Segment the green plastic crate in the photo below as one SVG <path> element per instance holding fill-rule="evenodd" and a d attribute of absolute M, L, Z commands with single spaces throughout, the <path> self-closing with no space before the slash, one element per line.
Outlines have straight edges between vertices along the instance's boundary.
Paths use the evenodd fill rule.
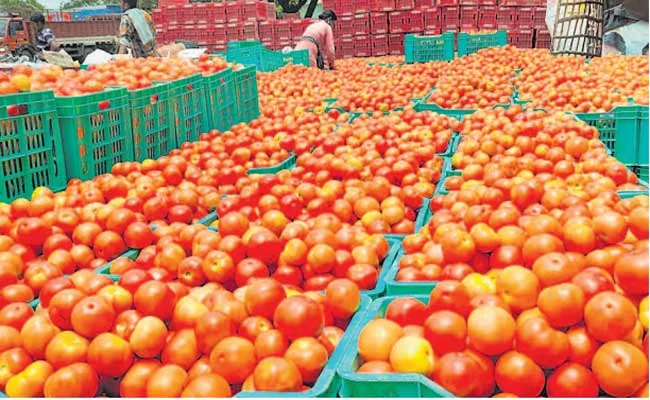
<path fill-rule="evenodd" d="M 415 107 L 414 106 L 415 111 L 431 111 L 443 115 L 454 118 L 460 121 L 464 120 L 464 117 L 477 111 L 476 109 L 447 109 L 440 106 L 434 103 L 428 103 L 429 98 L 431 97 L 435 88 L 435 86 L 425 97 L 416 102 Z M 503 107 L 507 108 L 510 105 L 504 104 L 502 105 L 496 105 L 491 108 Z"/>
<path fill-rule="evenodd" d="M 359 397 L 370 398 L 374 397 L 387 398 L 456 397 L 428 378 L 422 375 L 410 373 L 362 374 L 356 372 L 360 364 L 357 342 L 362 329 L 372 320 L 378 317 L 383 317 L 389 304 L 398 297 L 385 297 L 374 301 L 359 317 L 354 319 L 354 323 L 345 334 L 346 346 L 338 371 L 342 382 L 339 397 L 348 398 Z M 412 296 L 426 304 L 429 296 Z"/>
<path fill-rule="evenodd" d="M 275 166 L 267 167 L 252 168 L 247 171 L 247 175 L 272 175 L 277 173 L 283 170 L 289 170 L 295 167 L 297 163 L 297 158 L 295 155 L 291 155 L 281 162 Z"/>
<path fill-rule="evenodd" d="M 505 46 L 507 43 L 507 32 L 504 30 L 500 30 L 490 34 L 471 34 L 463 32 L 458 32 L 458 57 L 474 53 L 483 48 L 501 46 Z"/>
<path fill-rule="evenodd" d="M 235 97 L 235 107 L 236 117 L 234 123 L 248 122 L 256 118 L 260 115 L 259 108 L 258 92 L 256 76 L 256 70 L 254 66 L 249 66 L 233 72 L 233 82 Z"/>
<path fill-rule="evenodd" d="M 129 92 L 129 100 L 131 113 L 133 142 L 135 161 L 141 162 L 146 159 L 156 159 L 167 154 L 177 146 L 172 125 L 172 119 L 169 113 L 170 102 L 169 83 L 159 83 L 151 87 Z"/>
<path fill-rule="evenodd" d="M 637 115 L 638 111 L 636 106 L 618 106 L 614 110 L 606 112 L 584 113 L 575 113 L 575 117 L 591 126 L 595 127 L 599 132 L 599 138 L 617 159 L 624 163 L 636 163 L 639 140 L 639 123 Z"/>
<path fill-rule="evenodd" d="M 454 32 L 448 32 L 437 36 L 422 36 L 415 34 L 409 34 L 404 37 L 404 51 L 406 63 L 421 63 L 433 61 L 451 61 L 454 57 Z"/>
<path fill-rule="evenodd" d="M 341 378 L 337 373 L 337 369 L 345 355 L 345 350 L 350 346 L 348 342 L 351 337 L 350 332 L 360 321 L 362 317 L 371 304 L 371 300 L 368 296 L 362 295 L 358 310 L 350 322 L 342 339 L 332 354 L 312 388 L 303 392 L 264 392 L 260 391 L 256 392 L 240 392 L 234 397 L 255 398 L 267 398 L 271 397 L 278 398 L 335 398 L 337 395 L 341 386 Z"/>
<path fill-rule="evenodd" d="M 258 71 L 263 72 L 269 72 L 274 71 L 282 67 L 284 64 L 282 53 L 271 50 L 262 45 L 250 46 L 231 48 L 227 48 L 226 57 L 229 62 L 233 62 L 245 65 L 246 66 L 255 66 Z"/>
<path fill-rule="evenodd" d="M 170 114 L 173 118 L 172 125 L 176 142 L 176 148 L 180 147 L 182 143 L 189 142 L 194 142 L 198 140 L 201 133 L 206 131 L 207 124 L 206 120 L 207 116 L 205 104 L 205 98 L 204 91 L 205 89 L 203 77 L 200 73 L 171 82 L 169 86 L 170 101 L 169 109 Z"/>
<path fill-rule="evenodd" d="M 399 262 L 404 257 L 405 253 L 401 245 L 393 262 L 385 277 L 386 293 L 387 296 L 403 295 L 428 295 L 438 282 L 435 281 L 402 282 L 395 279 L 399 271 Z"/>
<path fill-rule="evenodd" d="M 114 164 L 134 160 L 128 92 L 123 88 L 112 88 L 96 93 L 73 97 L 56 97 L 56 103 L 68 177 L 89 180 L 99 175 L 109 172 Z"/>
<path fill-rule="evenodd" d="M 641 164 L 649 164 L 649 138 L 648 140 L 649 131 L 648 118 L 649 106 L 643 106 L 639 105 L 641 106 L 637 106 L 638 110 L 639 127 L 638 128 L 639 132 L 639 136 L 638 155 L 637 162 Z"/>
<path fill-rule="evenodd" d="M 250 47 L 261 46 L 261 42 L 258 40 L 246 40 L 242 41 L 229 41 L 227 44 L 227 49 L 234 49 L 246 47 Z"/>
<path fill-rule="evenodd" d="M 310 66 L 309 53 L 307 49 L 301 49 L 299 50 L 294 50 L 284 53 L 281 51 L 277 51 L 281 54 L 283 65 L 292 64 L 297 65 Z"/>
<path fill-rule="evenodd" d="M 129 249 L 124 253 L 120 255 L 114 259 L 95 269 L 95 273 L 98 274 L 110 275 L 110 268 L 114 262 L 118 259 L 123 258 L 128 258 L 135 261 L 141 251 L 134 249 Z M 113 276 L 119 276 L 118 274 Z"/>
<path fill-rule="evenodd" d="M 385 291 L 385 277 L 389 270 L 392 265 L 401 245 L 402 238 L 395 238 L 390 236 L 386 238 L 390 247 L 389 251 L 387 255 L 383 261 L 381 266 L 381 270 L 378 276 L 377 283 L 374 289 L 370 290 L 365 290 L 361 292 L 366 295 L 373 299 L 374 299 L 382 296 Z"/>
<path fill-rule="evenodd" d="M 636 174 L 639 179 L 639 185 L 643 187 L 648 188 L 649 174 L 649 164 L 626 164 L 626 167 Z"/>
<path fill-rule="evenodd" d="M 66 185 L 66 172 L 62 142 L 58 123 L 54 94 L 50 91 L 0 96 L 0 201 L 8 202 L 20 197 L 30 197 L 33 190 L 41 186 L 46 186 L 55 191 L 64 189 Z"/>
<path fill-rule="evenodd" d="M 235 98 L 233 82 L 233 74 L 232 69 L 228 68 L 218 73 L 210 76 L 204 77 L 205 83 L 205 97 L 207 116 L 208 130 L 215 129 L 223 132 L 229 129 L 233 125 L 235 118 Z"/>

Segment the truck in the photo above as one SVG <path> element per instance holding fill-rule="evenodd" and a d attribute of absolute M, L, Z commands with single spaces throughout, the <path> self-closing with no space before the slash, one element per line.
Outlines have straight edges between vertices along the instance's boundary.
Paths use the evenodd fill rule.
<path fill-rule="evenodd" d="M 116 52 L 119 29 L 120 15 L 110 16 L 92 17 L 88 20 L 76 21 L 47 22 L 46 26 L 53 30 L 56 38 L 56 43 L 76 61 L 82 62 L 88 54 L 97 49 L 112 53 Z M 35 45 L 36 35 L 31 23 L 17 14 L 0 16 L 0 55 L 26 56 L 30 59 L 34 59 L 38 54 L 38 50 Z"/>

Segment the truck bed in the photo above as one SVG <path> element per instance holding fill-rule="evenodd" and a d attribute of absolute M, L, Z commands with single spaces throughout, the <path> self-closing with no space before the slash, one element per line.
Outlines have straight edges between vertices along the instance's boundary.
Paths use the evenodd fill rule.
<path fill-rule="evenodd" d="M 119 32 L 119 18 L 112 20 L 94 21 L 90 20 L 86 21 L 56 22 L 48 22 L 47 26 L 54 31 L 54 33 L 57 39 L 72 38 L 83 38 L 103 36 L 118 36 Z"/>

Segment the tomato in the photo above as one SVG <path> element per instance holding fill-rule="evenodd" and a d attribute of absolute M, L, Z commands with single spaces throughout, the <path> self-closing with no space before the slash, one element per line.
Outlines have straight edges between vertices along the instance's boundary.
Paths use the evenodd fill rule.
<path fill-rule="evenodd" d="M 90 296 L 80 300 L 74 307 L 70 315 L 70 321 L 73 329 L 77 332 L 88 338 L 93 338 L 101 333 L 110 331 L 113 325 L 116 316 L 112 305 L 100 296 Z"/>
<path fill-rule="evenodd" d="M 403 298 L 392 300 L 386 310 L 385 318 L 398 323 L 399 325 L 404 326 L 412 324 L 421 325 L 427 318 L 429 313 L 425 304 L 415 298 L 409 297 Z"/>
<path fill-rule="evenodd" d="M 42 397 L 43 395 L 44 387 L 49 377 L 53 374 L 54 370 L 52 366 L 47 362 L 42 360 L 38 360 L 30 364 L 21 372 L 11 377 L 8 381 L 5 388 L 5 393 L 10 397 Z"/>
<path fill-rule="evenodd" d="M 501 391 L 511 393 L 521 397 L 534 397 L 539 396 L 543 389 L 545 384 L 545 377 L 541 368 L 534 363 L 531 359 L 524 355 L 515 351 L 510 351 L 499 358 L 495 367 L 495 379 L 497 385 Z"/>
<path fill-rule="evenodd" d="M 170 365 L 164 365 L 151 372 L 146 382 L 146 397 L 179 397 L 181 394 L 187 380 L 187 372 L 178 366 L 172 364 Z"/>
<path fill-rule="evenodd" d="M 538 299 L 538 307 L 550 324 L 554 327 L 566 327 L 574 325 L 582 321 L 585 302 L 585 297 L 582 291 L 578 286 L 571 283 L 564 283 L 552 286 L 543 289 L 540 293 Z"/>
<path fill-rule="evenodd" d="M 153 280 L 152 279 L 151 281 L 145 282 L 138 286 L 133 297 L 135 309 L 144 315 L 149 315 L 157 317 L 163 320 L 167 320 L 171 317 L 174 310 L 175 302 L 175 298 L 174 294 L 167 284 Z"/>
<path fill-rule="evenodd" d="M 587 368 L 581 364 L 568 362 L 564 364 L 555 370 L 548 378 L 546 389 L 549 397 L 598 397 L 599 387 L 593 373 Z"/>
<path fill-rule="evenodd" d="M 284 356 L 288 360 L 293 362 L 299 369 L 303 383 L 310 383 L 315 382 L 328 360 L 329 354 L 325 346 L 316 339 L 312 338 L 299 338 L 291 343 Z"/>
<path fill-rule="evenodd" d="M 371 321 L 361 330 L 358 341 L 358 348 L 359 354 L 364 361 L 388 361 L 392 347 L 403 334 L 401 326 L 391 320 L 379 318 Z"/>
<path fill-rule="evenodd" d="M 83 362 L 86 360 L 89 343 L 88 340 L 72 331 L 64 331 L 58 333 L 49 341 L 45 350 L 45 360 L 53 367 L 57 369 L 67 365 L 70 365 L 76 362 Z"/>
<path fill-rule="evenodd" d="M 159 360 L 139 360 L 134 363 L 120 381 L 119 388 L 119 393 L 120 397 L 145 397 L 147 394 L 146 390 L 148 378 L 152 375 L 154 371 L 161 367 Z"/>
<path fill-rule="evenodd" d="M 129 343 L 127 341 L 113 333 L 102 333 L 93 339 L 88 348 L 88 362 L 99 375 L 110 377 L 117 377 L 123 375 L 130 367 L 134 360 Z"/>
<path fill-rule="evenodd" d="M 141 249 L 146 247 L 151 244 L 154 240 L 154 235 L 149 225 L 143 222 L 133 222 L 128 225 L 124 231 L 124 237 L 125 243 L 129 248 L 136 249 Z"/>
<path fill-rule="evenodd" d="M 7 305 L 0 309 L 0 325 L 12 326 L 18 330 L 20 330 L 28 319 L 35 313 L 30 306 L 26 303 L 15 302 Z"/>
<path fill-rule="evenodd" d="M 278 392 L 299 391 L 302 384 L 302 379 L 298 367 L 291 361 L 284 358 L 276 357 L 267 357 L 258 363 L 254 370 L 253 379 L 256 390 Z"/>
<path fill-rule="evenodd" d="M 555 330 L 551 328 L 545 319 L 537 317 L 533 317 L 526 320 L 517 327 L 515 342 L 517 351 L 528 356 L 540 366 L 548 369 L 556 367 L 569 358 L 571 350 L 570 340 L 564 332 Z"/>
<path fill-rule="evenodd" d="M 192 329 L 182 329 L 171 334 L 162 352 L 161 357 L 163 364 L 173 364 L 181 366 L 184 370 L 189 370 L 190 368 L 200 356 L 196 335 Z"/>
<path fill-rule="evenodd" d="M 220 341 L 214 348 L 210 354 L 210 365 L 213 372 L 225 378 L 231 384 L 237 384 L 241 383 L 253 372 L 256 367 L 257 363 L 254 344 L 247 339 L 236 337 L 229 337 Z"/>
<path fill-rule="evenodd" d="M 336 279 L 328 284 L 325 293 L 325 305 L 328 311 L 337 319 L 347 319 L 352 317 L 359 307 L 361 294 L 357 285 L 353 282 L 346 279 Z"/>
<path fill-rule="evenodd" d="M 624 290 L 626 294 L 633 295 L 639 295 L 643 296 L 648 294 L 648 288 L 649 270 L 647 261 L 648 257 L 648 250 L 637 250 L 623 255 L 617 260 L 614 269 L 614 276 L 617 284 Z"/>
<path fill-rule="evenodd" d="M 457 396 L 468 396 L 473 392 L 480 383 L 477 379 L 481 378 L 480 371 L 480 366 L 476 360 L 468 354 L 457 352 L 450 352 L 445 354 L 436 361 L 436 368 L 432 376 L 433 380 L 447 390 Z"/>
<path fill-rule="evenodd" d="M 596 352 L 592 361 L 591 368 L 600 388 L 609 395 L 619 397 L 625 397 L 634 394 L 648 379 L 648 358 L 640 349 L 626 342 L 614 340 L 602 345 Z"/>
<path fill-rule="evenodd" d="M 274 312 L 273 325 L 283 333 L 288 339 L 293 340 L 302 337 L 317 337 L 322 331 L 324 324 L 324 316 L 320 306 L 314 300 L 302 295 L 297 295 L 285 299 L 281 301 Z"/>
<path fill-rule="evenodd" d="M 157 318 L 152 316 L 144 316 L 136 324 L 130 336 L 129 341 L 133 353 L 142 358 L 154 358 L 162 351 L 166 343 L 168 331 L 164 322 Z"/>
<path fill-rule="evenodd" d="M 515 322 L 512 316 L 502 308 L 493 306 L 483 306 L 472 311 L 467 320 L 467 335 L 470 347 L 475 349 L 484 354 L 489 355 L 497 355 L 512 349 L 515 332 Z"/>
<path fill-rule="evenodd" d="M 432 312 L 443 310 L 447 310 L 455 312 L 463 317 L 467 317 L 470 313 L 470 297 L 464 285 L 457 281 L 446 280 L 446 281 L 439 282 L 429 295 L 429 308 Z"/>
<path fill-rule="evenodd" d="M 265 358 L 274 356 L 278 357 L 282 357 L 285 353 L 289 346 L 288 340 L 278 329 L 272 329 L 270 330 L 264 331 L 258 334 L 254 342 L 255 352 L 257 359 L 261 360 Z"/>
<path fill-rule="evenodd" d="M 390 363 L 385 361 L 369 361 L 362 364 L 356 372 L 359 373 L 388 373 L 393 372 L 392 368 Z"/>
<path fill-rule="evenodd" d="M 4 388 L 8 380 L 13 376 L 23 371 L 27 366 L 33 362 L 33 361 L 29 354 L 22 348 L 18 347 L 3 351 L 0 355 L 0 387 Z"/>
<path fill-rule="evenodd" d="M 75 363 L 57 370 L 57 371 L 50 375 L 45 382 L 44 391 L 45 397 L 91 397 L 95 396 L 99 388 L 99 379 L 97 374 L 89 364 L 85 363 Z"/>
<path fill-rule="evenodd" d="M 189 381 L 181 394 L 181 397 L 191 397 L 193 398 L 200 397 L 227 398 L 232 396 L 231 388 L 226 380 L 218 374 L 209 373 L 207 374 L 201 375 Z"/>
<path fill-rule="evenodd" d="M 628 335 L 633 329 L 637 319 L 637 311 L 632 302 L 622 295 L 612 292 L 602 292 L 592 297 L 587 303 L 584 309 L 584 319 L 587 330 L 593 338 L 602 342 L 621 339 Z"/>

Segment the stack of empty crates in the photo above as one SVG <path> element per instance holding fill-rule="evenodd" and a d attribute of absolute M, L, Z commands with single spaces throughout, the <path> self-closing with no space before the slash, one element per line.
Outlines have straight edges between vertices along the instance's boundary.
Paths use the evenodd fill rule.
<path fill-rule="evenodd" d="M 199 46 L 207 48 L 211 51 L 225 51 L 227 42 L 233 40 L 260 39 L 259 23 L 275 20 L 275 4 L 260 0 L 238 0 L 218 3 L 203 2 L 165 5 L 153 11 L 154 22 L 156 26 L 158 43 L 167 43 L 182 40 L 196 42 Z"/>
<path fill-rule="evenodd" d="M 370 56 L 395 55 L 403 54 L 404 35 L 408 33 L 417 33 L 422 34 L 428 31 L 434 32 L 438 30 L 437 18 L 427 21 L 425 13 L 430 10 L 434 10 L 434 0 L 323 0 L 323 9 L 332 9 L 337 13 L 338 19 L 335 24 L 334 30 L 336 53 L 339 58 Z"/>
<path fill-rule="evenodd" d="M 545 20 L 546 12 L 546 0 L 500 0 L 497 16 L 497 29 L 508 29 L 508 42 L 520 48 L 550 48 L 550 34 L 546 26 Z"/>

